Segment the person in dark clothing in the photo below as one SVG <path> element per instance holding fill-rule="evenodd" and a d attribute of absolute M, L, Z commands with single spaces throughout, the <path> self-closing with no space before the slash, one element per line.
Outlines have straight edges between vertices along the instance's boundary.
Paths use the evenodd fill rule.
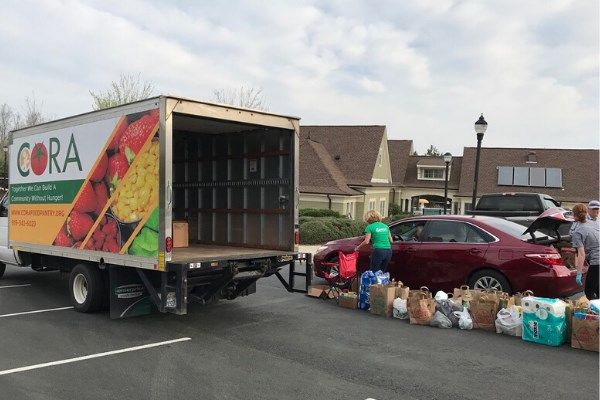
<path fill-rule="evenodd" d="M 572 245 L 577 251 L 577 260 L 576 264 L 577 272 L 576 280 L 579 285 L 583 285 L 582 276 L 585 266 L 585 261 L 589 265 L 585 282 L 585 295 L 590 300 L 599 299 L 599 281 L 600 247 L 599 243 L 600 229 L 600 225 L 596 222 L 587 218 L 588 213 L 587 206 L 583 204 L 576 204 L 573 208 L 573 215 L 576 225 L 572 233 Z"/>

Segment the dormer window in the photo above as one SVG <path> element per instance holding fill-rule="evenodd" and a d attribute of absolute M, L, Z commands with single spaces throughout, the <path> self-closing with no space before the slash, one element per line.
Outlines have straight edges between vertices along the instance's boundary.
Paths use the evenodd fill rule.
<path fill-rule="evenodd" d="M 444 170 L 442 169 L 427 168 L 423 168 L 421 169 L 420 170 L 420 174 L 419 179 L 444 180 Z"/>
<path fill-rule="evenodd" d="M 433 159 L 421 160 L 417 165 L 417 180 L 431 180 L 444 181 L 445 177 L 445 163 L 441 160 Z M 450 168 L 448 173 L 450 176 Z"/>

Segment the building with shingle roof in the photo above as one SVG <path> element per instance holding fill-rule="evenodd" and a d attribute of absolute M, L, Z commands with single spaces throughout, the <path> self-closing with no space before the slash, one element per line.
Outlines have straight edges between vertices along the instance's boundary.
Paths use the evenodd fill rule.
<path fill-rule="evenodd" d="M 359 220 L 367 209 L 376 209 L 384 215 L 388 213 L 392 180 L 389 158 L 386 126 L 300 126 L 300 208 L 328 208 Z"/>
<path fill-rule="evenodd" d="M 325 208 L 332 209 L 359 220 L 367 209 L 375 209 L 387 216 L 390 204 L 398 205 L 401 211 L 415 213 L 440 213 L 443 207 L 446 178 L 446 165 L 442 156 L 414 156 L 413 140 L 388 140 L 386 127 L 381 125 L 367 126 L 300 126 L 300 208 Z M 599 149 L 492 148 L 481 147 L 477 197 L 485 193 L 510 192 L 536 192 L 548 194 L 568 208 L 579 202 L 586 203 L 590 200 L 599 198 Z M 470 209 L 474 180 L 476 147 L 465 147 L 462 155 L 454 155 L 448 165 L 448 213 L 463 214 Z"/>
<path fill-rule="evenodd" d="M 557 149 L 535 148 L 494 148 L 481 147 L 479 175 L 477 186 L 477 196 L 486 193 L 513 192 L 532 192 L 548 194 L 560 202 L 565 207 L 571 208 L 576 203 L 587 203 L 591 200 L 599 198 L 599 157 L 600 153 L 598 149 Z M 465 147 L 463 153 L 463 166 L 461 174 L 459 188 L 455 195 L 456 201 L 462 204 L 459 213 L 470 209 L 474 183 L 474 173 L 476 161 L 476 147 Z"/>

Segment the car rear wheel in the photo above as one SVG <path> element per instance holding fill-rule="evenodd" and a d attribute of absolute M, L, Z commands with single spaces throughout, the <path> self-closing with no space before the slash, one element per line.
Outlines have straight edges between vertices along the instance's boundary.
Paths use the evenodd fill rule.
<path fill-rule="evenodd" d="M 507 279 L 502 274 L 498 272 L 493 270 L 486 269 L 484 270 L 478 271 L 474 274 L 473 274 L 469 280 L 468 285 L 475 290 L 493 290 L 511 293 L 511 288 L 509 283 Z"/>

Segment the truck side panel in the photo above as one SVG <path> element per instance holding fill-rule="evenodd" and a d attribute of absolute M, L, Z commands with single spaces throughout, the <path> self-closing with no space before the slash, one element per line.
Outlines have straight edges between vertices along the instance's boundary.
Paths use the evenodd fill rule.
<path fill-rule="evenodd" d="M 158 134 L 158 109 L 153 108 L 126 114 L 109 115 L 105 118 L 72 123 L 55 128 L 50 125 L 16 133 L 12 139 L 11 148 L 9 230 L 9 244 L 19 250 L 72 258 L 79 258 L 156 269 L 158 254 L 158 143 L 155 138 Z M 147 232 L 153 228 L 153 235 Z"/>

